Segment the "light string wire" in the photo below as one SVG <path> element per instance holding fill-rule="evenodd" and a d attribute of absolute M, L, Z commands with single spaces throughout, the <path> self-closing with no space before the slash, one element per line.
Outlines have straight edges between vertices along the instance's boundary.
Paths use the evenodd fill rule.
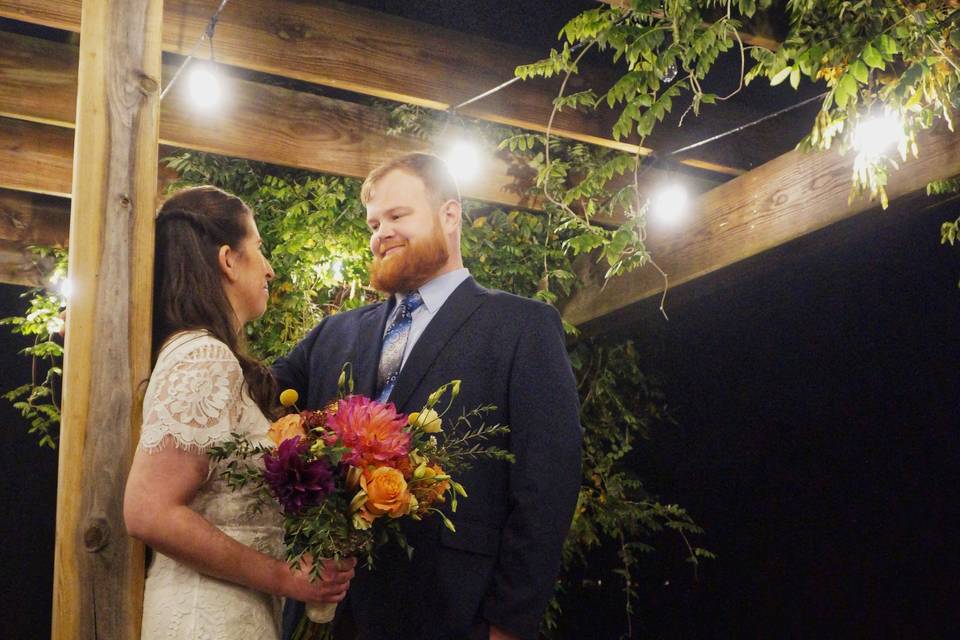
<path fill-rule="evenodd" d="M 175 84 L 186 67 L 190 63 L 205 40 L 209 41 L 210 53 L 210 60 L 214 61 L 213 41 L 214 33 L 221 13 L 230 0 L 221 0 L 220 4 L 209 20 L 206 27 L 186 58 L 181 64 L 168 84 L 160 94 L 161 102 Z"/>

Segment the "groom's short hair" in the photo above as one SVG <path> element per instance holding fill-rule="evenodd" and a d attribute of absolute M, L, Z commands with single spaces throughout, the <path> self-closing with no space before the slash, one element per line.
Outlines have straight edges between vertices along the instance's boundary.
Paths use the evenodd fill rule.
<path fill-rule="evenodd" d="M 450 200 L 460 201 L 460 192 L 455 179 L 446 163 L 439 157 L 433 154 L 418 152 L 411 152 L 386 162 L 373 169 L 363 183 L 360 196 L 362 204 L 367 204 L 372 197 L 372 192 L 377 182 L 389 173 L 395 170 L 401 170 L 420 178 L 424 184 L 428 195 L 436 204 L 440 205 Z"/>

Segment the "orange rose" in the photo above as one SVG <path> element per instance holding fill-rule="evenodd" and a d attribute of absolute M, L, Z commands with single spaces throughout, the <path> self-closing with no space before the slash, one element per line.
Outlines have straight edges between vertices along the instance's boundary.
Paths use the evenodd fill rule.
<path fill-rule="evenodd" d="M 369 471 L 365 471 L 360 480 L 361 488 L 366 495 L 366 500 L 363 509 L 373 516 L 388 515 L 392 518 L 396 518 L 409 514 L 412 498 L 402 473 L 393 467 L 380 467 Z"/>
<path fill-rule="evenodd" d="M 282 417 L 271 424 L 267 435 L 277 446 L 285 440 L 298 436 L 305 437 L 305 432 L 303 428 L 301 416 L 298 414 L 290 414 Z"/>

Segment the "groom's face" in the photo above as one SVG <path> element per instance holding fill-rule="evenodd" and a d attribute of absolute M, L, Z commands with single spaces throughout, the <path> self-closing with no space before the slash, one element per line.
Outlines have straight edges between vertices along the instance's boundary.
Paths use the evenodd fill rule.
<path fill-rule="evenodd" d="M 431 279 L 442 270 L 449 258 L 448 241 L 441 223 L 440 211 L 442 206 L 431 199 L 421 179 L 403 170 L 393 170 L 374 184 L 367 206 L 367 223 L 371 233 L 370 247 L 373 255 L 373 262 L 370 269 L 371 283 L 376 289 L 388 293 L 413 291 Z"/>

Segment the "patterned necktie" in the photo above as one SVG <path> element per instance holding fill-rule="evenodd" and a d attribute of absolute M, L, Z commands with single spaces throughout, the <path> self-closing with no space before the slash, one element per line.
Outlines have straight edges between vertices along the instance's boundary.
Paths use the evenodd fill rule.
<path fill-rule="evenodd" d="M 423 301 L 419 293 L 415 292 L 404 296 L 400 303 L 398 311 L 383 337 L 378 372 L 378 388 L 380 392 L 377 398 L 378 402 L 386 402 L 398 379 L 408 336 L 411 328 L 413 312 L 422 305 Z"/>

